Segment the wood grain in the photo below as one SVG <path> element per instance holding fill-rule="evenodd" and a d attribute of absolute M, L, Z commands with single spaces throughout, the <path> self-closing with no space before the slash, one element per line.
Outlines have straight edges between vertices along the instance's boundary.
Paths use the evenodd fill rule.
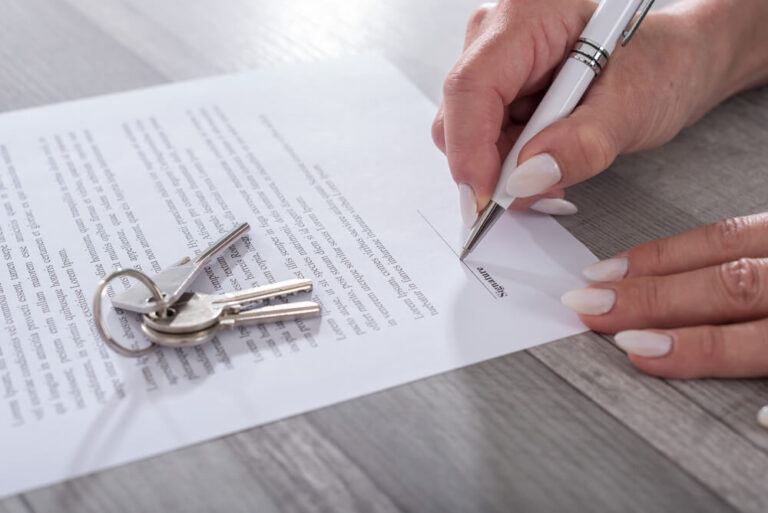
<path fill-rule="evenodd" d="M 383 493 L 351 462 L 304 419 L 298 418 L 290 421 L 274 423 L 260 429 L 201 444 L 194 447 L 109 470 L 26 494 L 34 511 L 71 511 L 101 513 L 131 511 L 184 511 L 271 512 L 354 511 L 389 512 L 397 510 Z"/>
<path fill-rule="evenodd" d="M 0 501 L 0 513 L 31 513 L 33 510 L 29 507 L 25 501 L 24 497 L 19 496 L 17 497 L 13 497 Z"/>
<path fill-rule="evenodd" d="M 156 84 L 167 80 L 162 75 L 102 31 L 64 3 L 47 0 L 13 0 L 3 3 L 0 13 L 0 61 L 3 71 L 2 87 L 0 87 L 0 110 L 11 110 Z"/>
<path fill-rule="evenodd" d="M 689 390 L 681 390 L 678 383 L 653 378 L 641 373 L 631 366 L 623 353 L 605 340 L 585 334 L 560 343 L 546 345 L 530 350 L 533 355 L 579 390 L 591 398 L 660 451 L 716 491 L 729 502 L 746 511 L 763 511 L 768 501 L 768 487 L 764 486 L 768 468 L 768 455 L 734 428 L 752 425 L 758 430 L 755 420 L 756 407 L 744 417 L 718 415 L 713 405 L 717 405 L 717 398 L 710 395 L 709 400 L 701 402 L 691 399 Z M 686 386 L 698 390 L 697 395 L 703 395 L 701 389 L 706 387 L 706 383 L 701 381 Z M 720 381 L 722 387 L 731 388 L 739 384 Z M 753 394 L 744 397 L 753 402 L 761 396 Z"/>
<path fill-rule="evenodd" d="M 528 354 L 519 353 L 309 414 L 310 421 L 331 438 L 398 500 L 405 511 L 509 511 L 512 504 L 518 511 L 622 511 L 731 510 L 722 500 L 703 490 L 695 479 L 681 474 L 675 462 L 662 463 L 658 453 L 647 446 L 646 442 Z"/>
<path fill-rule="evenodd" d="M 585 334 L 255 429 L 0 501 L 0 511 L 354 511 L 767 511 L 768 437 L 753 421 L 756 409 L 768 395 L 766 380 L 669 382 L 640 375 L 605 337 Z M 227 0 L 190 2 L 182 0 L 11 0 L 4 3 L 0 20 L 0 57 L 6 79 L 0 83 L 0 109 L 7 110 L 224 72 L 371 51 L 386 54 L 433 102 L 439 102 L 442 79 L 460 51 L 464 25 L 476 2 L 382 0 L 332 1 Z M 619 159 L 609 172 L 568 191 L 582 213 L 561 222 L 599 256 L 609 256 L 642 241 L 679 232 L 724 217 L 764 210 L 768 186 L 765 179 L 768 133 L 768 90 L 736 96 L 661 149 Z"/>

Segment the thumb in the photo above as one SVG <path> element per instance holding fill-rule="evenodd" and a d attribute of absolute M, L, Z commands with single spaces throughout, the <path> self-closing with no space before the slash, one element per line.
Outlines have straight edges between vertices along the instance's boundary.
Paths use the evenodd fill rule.
<path fill-rule="evenodd" d="M 527 197 L 566 187 L 578 183 L 598 174 L 607 168 L 627 145 L 632 125 L 624 122 L 620 105 L 613 108 L 600 107 L 599 111 L 589 104 L 582 104 L 570 116 L 547 127 L 535 136 L 523 147 L 518 159 L 518 167 L 509 177 L 506 184 L 507 193 L 516 197 Z"/>

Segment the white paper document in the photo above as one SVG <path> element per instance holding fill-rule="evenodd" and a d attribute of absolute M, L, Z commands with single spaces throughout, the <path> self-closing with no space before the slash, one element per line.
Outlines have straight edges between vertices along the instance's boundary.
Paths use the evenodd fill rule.
<path fill-rule="evenodd" d="M 382 58 L 367 56 L 319 64 L 304 64 L 187 82 L 3 114 L 0 118 L 0 497 L 289 416 L 584 331 L 577 317 L 560 305 L 559 295 L 582 284 L 580 269 L 595 260 L 588 250 L 549 217 L 524 213 L 504 216 L 464 264 L 455 256 L 463 242 L 456 189 L 442 154 L 432 146 L 429 127 L 436 107 Z M 305 321 L 237 328 L 199 347 L 157 350 L 141 358 L 124 358 L 106 347 L 94 330 L 92 297 L 99 279 L 120 267 L 138 267 L 150 274 L 187 256 L 194 256 L 239 222 L 249 222 L 253 230 L 212 263 L 192 287 L 199 292 L 226 292 L 296 277 L 312 278 L 315 287 L 309 298 L 322 304 L 323 316 Z M 128 345 L 144 346 L 137 314 L 116 312 L 105 299 L 113 336 Z M 115 291 L 138 283 L 115 281 Z"/>

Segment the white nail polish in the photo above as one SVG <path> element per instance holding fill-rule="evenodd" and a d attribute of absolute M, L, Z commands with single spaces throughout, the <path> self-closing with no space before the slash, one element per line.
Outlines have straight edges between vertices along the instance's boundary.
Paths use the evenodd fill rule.
<path fill-rule="evenodd" d="M 583 276 L 590 281 L 603 282 L 617 281 L 623 279 L 627 272 L 629 263 L 626 257 L 613 258 L 597 262 L 586 267 L 582 272 Z"/>
<path fill-rule="evenodd" d="M 463 222 L 466 228 L 471 228 L 477 217 L 477 204 L 473 189 L 466 184 L 458 184 L 459 193 L 460 209 Z"/>
<path fill-rule="evenodd" d="M 601 315 L 610 311 L 613 307 L 616 299 L 616 295 L 614 291 L 609 289 L 585 288 L 586 289 L 571 290 L 562 295 L 561 300 L 564 305 L 580 314 L 591 315 Z"/>
<path fill-rule="evenodd" d="M 552 156 L 548 154 L 539 154 L 529 159 L 520 165 L 509 177 L 506 184 L 506 192 L 512 196 L 523 198 L 543 193 L 561 180 L 561 172 L 556 162 Z"/>
<path fill-rule="evenodd" d="M 669 353 L 672 345 L 672 340 L 671 336 L 661 333 L 644 330 L 626 330 L 615 335 L 614 340 L 619 347 L 628 353 L 644 357 L 660 357 Z"/>
<path fill-rule="evenodd" d="M 757 417 L 758 423 L 762 426 L 766 428 L 768 428 L 768 405 L 761 407 L 759 411 L 758 412 Z"/>
<path fill-rule="evenodd" d="M 529 207 L 532 210 L 546 214 L 555 215 L 575 215 L 578 211 L 577 206 L 569 201 L 557 198 L 544 198 L 537 201 Z"/>

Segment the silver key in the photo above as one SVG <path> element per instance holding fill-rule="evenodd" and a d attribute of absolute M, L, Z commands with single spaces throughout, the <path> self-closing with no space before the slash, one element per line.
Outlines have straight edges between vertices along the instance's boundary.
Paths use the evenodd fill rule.
<path fill-rule="evenodd" d="M 163 294 L 168 305 L 176 303 L 192 282 L 215 257 L 239 238 L 250 230 L 249 223 L 243 223 L 235 228 L 229 233 L 213 244 L 194 260 L 187 258 L 151 277 Z M 111 301 L 115 307 L 139 313 L 149 313 L 159 310 L 152 295 L 146 287 L 140 286 L 130 288 L 115 294 Z"/>
<path fill-rule="evenodd" d="M 242 313 L 265 309 L 278 315 L 283 311 L 279 307 L 285 306 L 288 312 L 290 303 L 246 310 L 258 303 L 312 290 L 312 281 L 308 279 L 294 279 L 226 294 L 186 293 L 165 312 L 144 314 L 143 318 L 144 324 L 156 331 L 167 333 L 191 333 L 201 331 L 217 324 L 228 324 Z"/>
<path fill-rule="evenodd" d="M 172 333 L 155 330 L 146 322 L 142 324 L 142 330 L 146 337 L 152 342 L 159 345 L 174 347 L 188 347 L 203 344 L 211 340 L 223 329 L 229 329 L 239 326 L 260 324 L 269 322 L 288 321 L 304 318 L 317 317 L 320 313 L 320 307 L 317 303 L 309 301 L 296 302 L 274 305 L 270 305 L 233 314 L 223 314 L 218 322 L 207 328 L 198 331 L 183 333 Z"/>
<path fill-rule="evenodd" d="M 243 325 L 249 325 L 314 317 L 320 314 L 320 307 L 316 302 L 307 301 L 282 303 L 254 308 L 254 304 L 302 292 L 309 292 L 312 288 L 312 280 L 302 279 L 294 279 L 232 293 L 218 295 L 195 293 L 187 293 L 165 312 L 145 314 L 143 318 L 142 330 L 149 340 L 159 345 L 178 347 L 186 347 L 202 344 L 214 338 L 220 330 Z"/>

